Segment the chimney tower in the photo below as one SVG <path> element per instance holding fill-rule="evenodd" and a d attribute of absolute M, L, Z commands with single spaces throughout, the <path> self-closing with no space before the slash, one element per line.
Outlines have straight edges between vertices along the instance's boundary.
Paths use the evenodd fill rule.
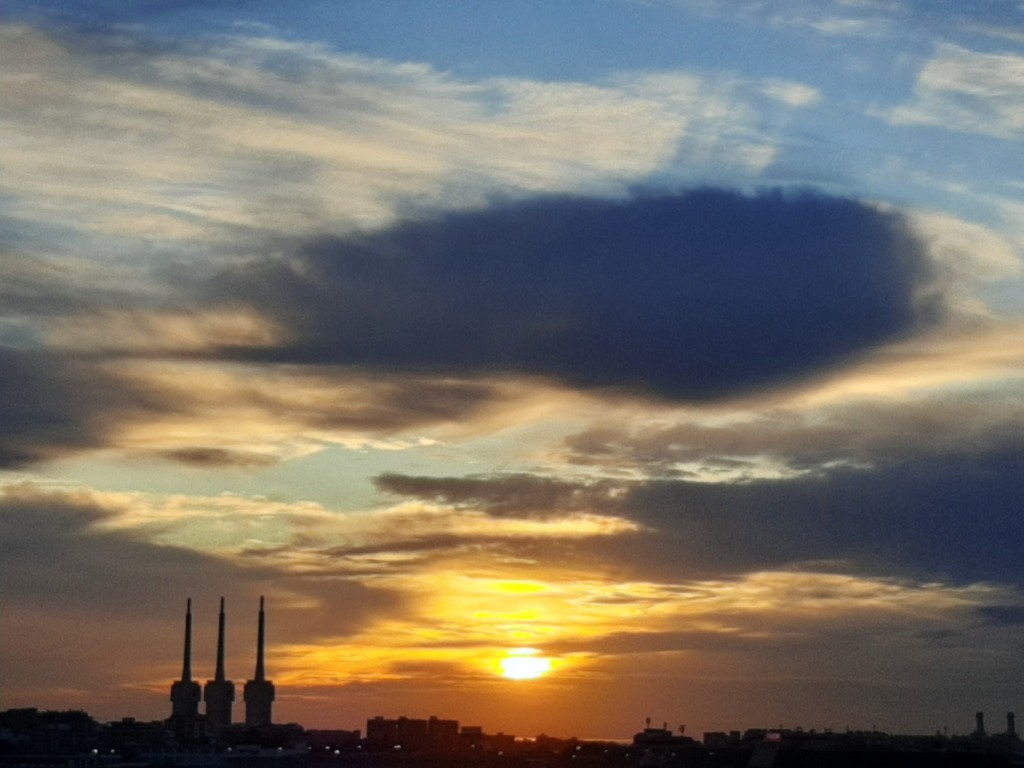
<path fill-rule="evenodd" d="M 261 595 L 258 625 L 257 656 L 254 678 L 246 682 L 244 688 L 244 698 L 246 706 L 246 716 L 245 721 L 247 726 L 263 726 L 272 724 L 272 704 L 275 698 L 275 689 L 273 683 L 266 679 L 264 662 L 265 648 L 265 622 L 264 599 Z"/>
<path fill-rule="evenodd" d="M 171 718 L 176 721 L 185 722 L 194 721 L 198 715 L 198 707 L 201 696 L 200 684 L 192 680 L 191 665 L 191 632 L 192 626 L 191 597 L 187 601 L 184 643 L 183 665 L 181 679 L 172 683 L 171 690 L 172 713 Z"/>
<path fill-rule="evenodd" d="M 204 690 L 207 719 L 214 728 L 220 728 L 231 724 L 233 703 L 235 698 L 235 686 L 233 682 L 226 679 L 225 670 L 225 621 L 224 598 L 221 597 L 220 606 L 217 651 L 216 670 L 214 679 L 207 681 Z"/>

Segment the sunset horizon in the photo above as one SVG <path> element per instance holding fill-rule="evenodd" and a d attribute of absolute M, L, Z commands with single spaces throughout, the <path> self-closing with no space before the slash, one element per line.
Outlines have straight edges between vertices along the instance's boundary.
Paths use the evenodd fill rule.
<path fill-rule="evenodd" d="M 1024 10 L 1020 0 L 512 0 L 6 0 L 0 21 L 0 707 L 88 711 L 96 719 L 190 722 L 210 683 L 214 723 L 252 707 L 252 720 L 354 730 L 374 716 L 443 717 L 512 734 L 631 739 L 649 719 L 694 734 L 757 727 L 916 734 L 971 733 L 980 711 L 993 723 L 1024 707 Z M 182 676 L 184 615 L 190 615 L 191 675 Z"/>

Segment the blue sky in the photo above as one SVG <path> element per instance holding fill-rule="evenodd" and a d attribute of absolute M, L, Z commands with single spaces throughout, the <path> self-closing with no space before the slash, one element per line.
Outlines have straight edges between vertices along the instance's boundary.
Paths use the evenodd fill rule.
<path fill-rule="evenodd" d="M 277 718 L 350 729 L 372 715 L 449 716 L 510 733 L 628 737 L 648 716 L 706 730 L 771 725 L 970 731 L 975 711 L 1019 708 L 1024 528 L 1020 521 L 1024 355 L 1024 6 L 1015 2 L 604 0 L 561 2 L 55 2 L 7 3 L 0 13 L 0 491 L 4 581 L 3 706 L 83 707 L 102 718 L 166 716 L 167 687 L 178 671 L 181 605 L 194 598 L 198 671 L 205 669 L 218 596 L 229 603 L 229 676 L 248 674 L 256 596 L 268 596 L 269 673 L 278 682 Z M 501 660 L 529 653 L 549 668 L 534 681 L 504 679 Z"/>

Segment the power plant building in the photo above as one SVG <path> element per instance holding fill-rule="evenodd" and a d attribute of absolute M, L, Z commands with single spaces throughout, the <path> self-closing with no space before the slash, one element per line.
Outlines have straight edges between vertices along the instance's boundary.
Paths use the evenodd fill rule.
<path fill-rule="evenodd" d="M 266 679 L 264 662 L 265 648 L 265 622 L 264 599 L 261 595 L 258 622 L 257 655 L 254 679 L 247 681 L 244 687 L 244 699 L 246 707 L 246 713 L 245 722 L 247 726 L 269 726 L 272 722 L 272 705 L 275 699 L 275 688 L 272 682 Z"/>
<path fill-rule="evenodd" d="M 187 602 L 185 622 L 184 653 L 181 679 L 173 682 L 171 688 L 172 711 L 169 722 L 178 738 L 187 741 L 196 741 L 229 728 L 232 724 L 232 714 L 236 693 L 236 686 L 225 674 L 225 604 L 223 596 L 220 602 L 215 676 L 203 687 L 192 679 L 191 657 L 192 653 L 192 624 L 191 597 Z M 265 677 L 265 620 L 264 599 L 261 595 L 258 620 L 257 655 L 254 679 L 247 681 L 244 686 L 245 726 L 272 726 L 272 705 L 275 699 L 275 685 Z M 206 706 L 205 716 L 199 713 L 199 705 L 204 699 Z"/>
<path fill-rule="evenodd" d="M 193 738 L 201 726 L 198 708 L 202 695 L 200 684 L 192 679 L 191 662 L 191 647 L 192 625 L 191 598 L 187 602 L 185 626 L 183 665 L 181 679 L 172 683 L 170 697 L 172 704 L 171 724 L 179 738 Z"/>
<path fill-rule="evenodd" d="M 206 715 L 211 727 L 218 730 L 231 724 L 233 703 L 235 699 L 235 687 L 234 682 L 226 679 L 225 668 L 225 620 L 224 599 L 222 596 L 220 604 L 216 667 L 214 679 L 207 681 L 204 690 L 204 697 L 206 704 Z"/>

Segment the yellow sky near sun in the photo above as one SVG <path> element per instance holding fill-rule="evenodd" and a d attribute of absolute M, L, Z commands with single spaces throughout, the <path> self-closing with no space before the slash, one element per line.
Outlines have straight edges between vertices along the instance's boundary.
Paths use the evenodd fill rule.
<path fill-rule="evenodd" d="M 931 621 L 937 627 L 978 605 L 997 603 L 1001 590 L 985 585 L 954 587 L 938 584 L 919 584 L 833 573 L 790 571 L 757 572 L 737 579 L 673 584 L 617 581 L 612 575 L 591 576 L 569 569 L 539 564 L 532 579 L 496 578 L 463 559 L 401 576 L 374 577 L 406 596 L 406 613 L 374 621 L 348 637 L 322 638 L 310 643 L 285 645 L 274 650 L 280 680 L 294 686 L 335 686 L 400 679 L 414 679 L 429 668 L 431 677 L 461 683 L 498 676 L 529 678 L 543 676 L 578 678 L 598 674 L 619 656 L 640 651 L 645 638 L 668 637 L 663 650 L 689 653 L 687 635 L 761 639 L 830 626 L 836 621 L 898 628 L 908 621 Z M 629 635 L 640 642 L 635 651 L 608 645 L 609 640 Z M 509 658 L 527 657 L 536 661 L 508 662 Z"/>
<path fill-rule="evenodd" d="M 456 691 L 472 696 L 531 695 L 557 697 L 581 684 L 624 679 L 670 665 L 692 676 L 719 674 L 738 658 L 729 654 L 745 644 L 789 642 L 792 638 L 826 636 L 841 626 L 887 638 L 914 638 L 924 626 L 938 632 L 958 630 L 975 622 L 978 608 L 1010 603 L 1012 590 L 984 584 L 964 585 L 924 583 L 845 573 L 842 562 L 751 573 L 730 578 L 659 581 L 628 576 L 622 569 L 592 559 L 575 566 L 556 546 L 516 548 L 519 541 L 535 542 L 547 532 L 553 543 L 566 541 L 566 520 L 507 521 L 452 509 L 418 509 L 413 505 L 352 515 L 334 514 L 319 505 L 226 496 L 206 499 L 53 491 L 26 484 L 5 490 L 11 501 L 40 502 L 46 493 L 71 497 L 83 506 L 124 510 L 91 526 L 88 535 L 130 536 L 158 543 L 176 516 L 193 524 L 212 512 L 218 524 L 251 542 L 276 528 L 287 533 L 290 522 L 306 539 L 281 537 L 281 546 L 256 559 L 218 541 L 188 547 L 272 583 L 268 658 L 284 712 L 297 712 L 304 697 L 398 707 L 392 714 L 433 702 L 452 702 Z M 140 672 L 138 687 L 163 699 L 177 662 L 174 638 L 165 662 Z M 377 563 L 346 558 L 344 525 L 355 518 L 360 541 L 375 541 Z M 632 533 L 611 517 L 588 529 L 583 517 L 574 535 L 609 538 Z M 450 534 L 425 550 L 403 547 L 402 534 L 429 539 L 440 529 Z M 344 595 L 355 596 L 358 624 L 344 618 Z M 241 641 L 232 645 L 243 659 L 249 664 L 249 648 Z M 526 536 L 502 523 L 533 525 Z M 334 546 L 327 556 L 318 547 Z"/>

